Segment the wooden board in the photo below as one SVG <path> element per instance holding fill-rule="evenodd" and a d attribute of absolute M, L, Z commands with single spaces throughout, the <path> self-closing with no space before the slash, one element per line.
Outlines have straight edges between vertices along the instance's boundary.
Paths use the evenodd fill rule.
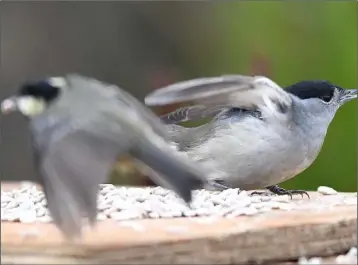
<path fill-rule="evenodd" d="M 86 232 L 82 242 L 74 245 L 64 241 L 55 227 L 51 224 L 26 224 L 2 222 L 1 236 L 2 248 L 2 264 L 8 263 L 27 264 L 33 263 L 42 264 L 98 264 L 102 263 L 115 264 L 232 264 L 251 264 L 251 262 L 265 262 L 294 260 L 301 256 L 326 256 L 346 252 L 357 243 L 357 207 L 353 206 L 337 206 L 325 211 L 276 211 L 254 216 L 243 216 L 231 219 L 225 218 L 210 219 L 206 222 L 198 222 L 203 218 L 192 218 L 150 219 L 131 221 L 132 227 L 123 225 L 111 220 L 100 222 L 95 231 Z M 311 200 L 315 200 L 318 195 L 311 191 Z M 133 229 L 136 225 L 142 229 Z"/>

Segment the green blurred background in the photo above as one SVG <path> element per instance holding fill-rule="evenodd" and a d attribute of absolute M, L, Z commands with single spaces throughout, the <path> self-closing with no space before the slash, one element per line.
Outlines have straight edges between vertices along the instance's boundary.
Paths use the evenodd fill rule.
<path fill-rule="evenodd" d="M 1 39 L 1 59 L 0 84 L 2 96 L 6 96 L 11 92 L 2 90 L 8 88 L 15 89 L 17 84 L 25 79 L 74 71 L 120 85 L 141 99 L 151 90 L 173 82 L 196 77 L 229 74 L 262 74 L 285 86 L 304 79 L 326 79 L 343 87 L 357 88 L 357 1 L 336 1 L 173 1 L 63 2 L 2 2 L 0 11 Z M 283 184 L 284 188 L 314 190 L 321 185 L 331 186 L 341 191 L 357 191 L 357 119 L 356 100 L 345 105 L 337 114 L 329 129 L 327 137 L 320 154 L 314 164 L 299 176 Z M 10 118 L 2 123 L 3 136 L 2 151 L 7 154 L 2 159 L 3 176 L 14 180 L 25 174 L 34 176 L 28 156 L 30 148 L 24 152 L 25 124 L 21 119 Z M 120 184 L 149 184 L 145 177 L 132 178 L 139 173 L 128 163 L 122 162 L 115 167 L 111 175 L 111 181 Z M 169 111 L 161 108 L 160 112 Z"/>
<path fill-rule="evenodd" d="M 357 2 L 347 1 L 315 1 L 309 2 L 302 1 L 260 2 L 240 2 L 221 4 L 214 16 L 226 31 L 219 33 L 222 39 L 222 50 L 214 55 L 219 62 L 217 66 L 203 62 L 198 68 L 211 73 L 224 72 L 262 72 L 284 86 L 303 79 L 327 79 L 344 87 L 351 88 L 357 87 Z M 320 185 L 327 185 L 343 191 L 357 191 L 357 102 L 351 102 L 340 110 L 331 125 L 321 152 L 315 163 L 298 177 L 286 182 L 282 186 L 286 188 L 306 189 L 310 190 L 315 189 Z M 197 50 L 198 57 L 206 57 Z"/>
<path fill-rule="evenodd" d="M 229 73 L 254 74 L 262 74 L 268 76 L 283 86 L 305 79 L 326 79 L 343 87 L 350 88 L 357 88 L 357 3 L 352 1 L 231 1 L 197 4 L 190 13 L 190 3 L 174 5 L 170 3 L 162 4 L 161 11 L 166 13 L 166 19 L 171 21 L 163 26 L 161 18 L 152 22 L 175 47 L 178 54 L 180 53 L 181 79 Z M 338 113 L 330 127 L 320 155 L 311 167 L 295 178 L 282 184 L 283 188 L 315 190 L 320 185 L 330 186 L 342 191 L 357 191 L 357 105 L 355 101 L 344 106 Z M 180 6 L 191 15 L 186 17 L 176 9 Z M 148 13 L 153 16 L 158 13 L 153 6 Z M 203 13 L 193 15 L 194 11 L 198 11 L 200 5 Z"/>

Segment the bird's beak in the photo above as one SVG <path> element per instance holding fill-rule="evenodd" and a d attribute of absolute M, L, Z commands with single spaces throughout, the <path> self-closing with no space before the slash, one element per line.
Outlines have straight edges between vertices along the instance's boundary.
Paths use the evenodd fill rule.
<path fill-rule="evenodd" d="M 357 98 L 357 89 L 345 89 L 340 95 L 339 101 L 341 105 L 342 104 L 343 104 L 355 98 Z"/>
<path fill-rule="evenodd" d="M 7 114 L 16 111 L 18 108 L 17 101 L 17 97 L 15 96 L 8 98 L 2 101 L 1 104 L 1 111 L 3 114 Z"/>
<path fill-rule="evenodd" d="M 39 114 L 43 112 L 46 108 L 46 104 L 44 100 L 40 99 L 30 96 L 13 96 L 2 101 L 1 104 L 1 112 L 5 114 L 16 111 L 18 111 L 25 116 L 31 117 Z"/>

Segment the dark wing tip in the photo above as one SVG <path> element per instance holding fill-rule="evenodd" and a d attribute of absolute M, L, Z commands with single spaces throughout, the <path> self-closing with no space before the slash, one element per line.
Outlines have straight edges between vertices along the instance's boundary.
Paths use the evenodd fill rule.
<path fill-rule="evenodd" d="M 176 188 L 177 192 L 180 196 L 186 203 L 190 203 L 192 200 L 192 191 L 198 189 L 202 188 L 204 185 L 205 184 L 204 181 L 196 176 L 190 176 L 187 178 L 183 178 L 183 182 L 182 185 L 177 185 Z"/>

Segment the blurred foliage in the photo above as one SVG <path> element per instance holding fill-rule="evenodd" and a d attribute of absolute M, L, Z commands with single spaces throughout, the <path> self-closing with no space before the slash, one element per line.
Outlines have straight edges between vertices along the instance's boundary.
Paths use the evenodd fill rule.
<path fill-rule="evenodd" d="M 125 159 L 119 159 L 118 161 L 113 168 L 113 169 L 110 175 L 110 180 L 109 182 L 116 185 L 127 186 L 143 186 L 152 185 L 154 184 L 148 177 L 141 174 L 132 162 L 129 157 Z"/>
<path fill-rule="evenodd" d="M 182 79 L 198 76 L 218 75 L 231 73 L 250 74 L 261 74 L 266 75 L 281 85 L 285 86 L 303 79 L 326 79 L 342 87 L 357 88 L 357 3 L 353 1 L 229 1 L 219 2 L 205 3 L 201 6 L 207 6 L 206 15 L 199 17 L 210 21 L 206 23 L 201 23 L 201 27 L 211 27 L 203 30 L 195 24 L 191 27 L 183 22 L 181 31 L 188 38 L 178 38 L 175 45 L 180 56 L 182 66 L 186 74 Z M 331 186 L 341 191 L 356 191 L 357 183 L 357 119 L 356 100 L 345 105 L 337 114 L 329 129 L 326 139 L 321 152 L 315 163 L 298 177 L 281 185 L 285 188 L 314 190 L 320 185 Z M 186 20 L 177 15 L 176 19 Z M 186 3 L 186 7 L 190 9 L 190 4 Z M 167 34 L 176 34 L 168 31 Z"/>

